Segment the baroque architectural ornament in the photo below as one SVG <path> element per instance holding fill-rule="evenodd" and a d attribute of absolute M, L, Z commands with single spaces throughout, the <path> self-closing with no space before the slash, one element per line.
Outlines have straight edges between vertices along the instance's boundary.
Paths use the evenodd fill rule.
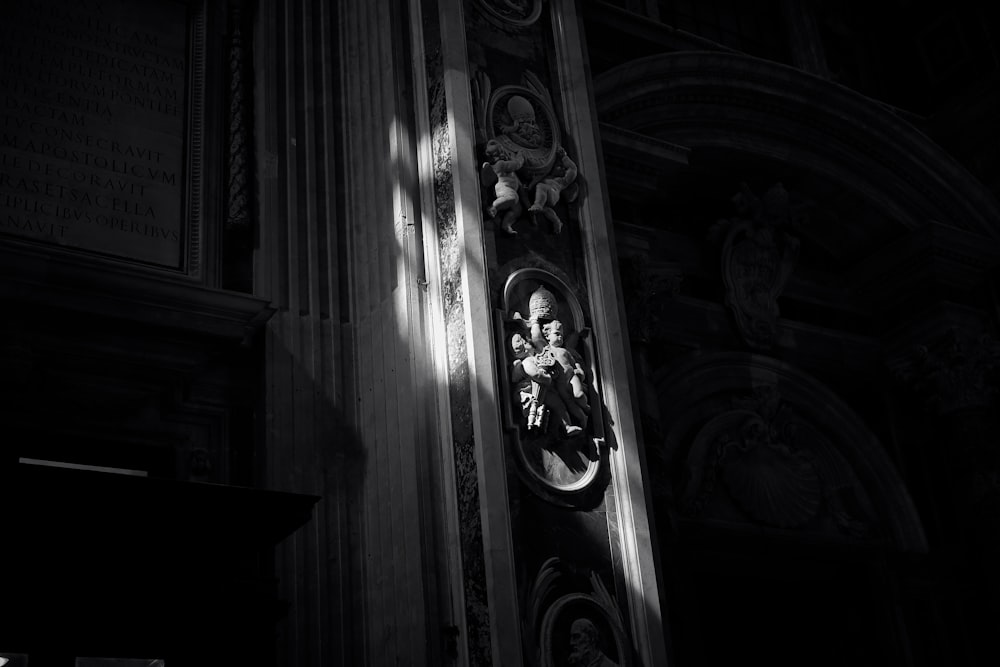
<path fill-rule="evenodd" d="M 790 276 L 798 255 L 799 240 L 786 232 L 792 225 L 788 194 L 780 182 L 772 187 L 759 199 L 744 182 L 740 191 L 733 199 L 738 208 L 738 217 L 721 220 L 712 227 L 709 234 L 711 238 L 722 242 L 721 270 L 726 292 L 725 302 L 733 314 L 738 331 L 750 347 L 764 350 L 772 347 L 777 340 L 779 311 L 777 300 Z"/>
<path fill-rule="evenodd" d="M 228 212 L 225 221 L 226 228 L 248 228 L 250 224 L 250 200 L 251 186 L 249 180 L 252 141 L 250 135 L 252 124 L 246 99 L 250 79 L 246 75 L 246 56 L 241 25 L 243 16 L 239 6 L 230 7 L 230 20 L 232 27 L 230 42 L 230 85 L 229 100 L 230 104 L 228 177 L 229 181 Z"/>
<path fill-rule="evenodd" d="M 487 16 L 502 25 L 521 27 L 529 26 L 536 22 L 540 16 L 542 8 L 542 0 L 477 0 L 476 4 L 484 11 Z"/>
<path fill-rule="evenodd" d="M 507 424 L 515 439 L 514 450 L 517 455 L 522 478 L 537 494 L 561 504 L 573 504 L 572 496 L 586 490 L 596 478 L 601 460 L 602 426 L 589 329 L 584 324 L 582 310 L 575 296 L 565 283 L 552 273 L 539 269 L 521 269 L 511 274 L 505 289 L 503 310 L 497 314 L 499 344 L 506 353 L 505 388 L 503 393 L 507 400 Z"/>
<path fill-rule="evenodd" d="M 567 154 L 561 143 L 559 128 L 549 93 L 534 74 L 526 71 L 521 85 L 509 85 L 493 90 L 491 81 L 485 73 L 479 72 L 472 84 L 477 123 L 477 139 L 484 159 L 480 173 L 484 196 L 484 208 L 488 218 L 495 221 L 503 232 L 509 235 L 516 234 L 513 225 L 527 210 L 532 224 L 547 223 L 551 232 L 558 235 L 564 223 L 555 209 L 558 203 L 575 201 L 579 193 L 577 165 Z"/>
<path fill-rule="evenodd" d="M 1000 369 L 1000 341 L 988 333 L 975 334 L 952 327 L 943 335 L 925 344 L 913 346 L 904 357 L 895 364 L 893 369 L 896 376 L 911 386 L 925 401 L 929 407 L 939 414 L 946 415 L 964 409 L 988 407 L 996 397 L 998 390 L 995 380 Z"/>
<path fill-rule="evenodd" d="M 752 521 L 772 528 L 789 530 L 826 525 L 844 535 L 856 538 L 864 536 L 867 530 L 866 522 L 854 516 L 841 498 L 843 490 L 858 486 L 841 465 L 832 464 L 828 453 L 833 450 L 816 430 L 796 416 L 774 387 L 761 386 L 748 396 L 734 400 L 731 408 L 709 420 L 698 432 L 691 449 L 682 510 L 689 517 L 723 518 L 727 512 L 718 495 L 723 490 L 743 515 Z"/>
<path fill-rule="evenodd" d="M 526 664 L 536 667 L 629 667 L 633 664 L 631 648 L 627 639 L 623 617 L 614 599 L 598 575 L 592 571 L 570 574 L 568 566 L 554 556 L 543 563 L 528 594 L 524 633 Z"/>

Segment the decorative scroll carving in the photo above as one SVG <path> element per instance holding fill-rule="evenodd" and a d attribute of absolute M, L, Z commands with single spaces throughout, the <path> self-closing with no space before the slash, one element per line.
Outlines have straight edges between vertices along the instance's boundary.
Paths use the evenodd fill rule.
<path fill-rule="evenodd" d="M 771 187 L 763 198 L 758 198 L 744 182 L 740 191 L 733 199 L 738 208 L 738 217 L 721 220 L 710 229 L 710 238 L 722 241 L 721 271 L 726 291 L 726 304 L 733 314 L 738 331 L 748 345 L 756 349 L 769 349 L 776 342 L 779 311 L 777 300 L 790 276 L 798 255 L 799 240 L 784 231 L 792 226 L 788 194 L 780 183 Z"/>
<path fill-rule="evenodd" d="M 913 346 L 895 366 L 894 372 L 897 377 L 912 387 L 925 401 L 930 408 L 942 416 L 969 408 L 986 408 L 997 397 L 998 389 L 995 379 L 1000 368 L 1000 341 L 988 333 L 975 334 L 952 327 L 943 335 L 925 344 Z"/>
<path fill-rule="evenodd" d="M 589 571 L 573 576 L 561 560 L 553 556 L 543 563 L 529 592 L 524 629 L 524 639 L 527 664 L 536 667 L 629 667 L 633 664 L 631 648 L 628 641 L 623 618 L 615 600 L 596 573 Z"/>
<path fill-rule="evenodd" d="M 229 128 L 228 186 L 228 210 L 225 222 L 226 229 L 245 229 L 250 227 L 250 185 L 249 181 L 250 167 L 251 125 L 249 110 L 246 100 L 246 89 L 250 83 L 245 73 L 246 61 L 242 30 L 242 12 L 240 6 L 234 5 L 230 7 L 230 19 L 231 31 L 229 57 L 230 73 L 230 84 L 229 99 L 230 105 Z"/>
<path fill-rule="evenodd" d="M 559 129 L 550 94 L 535 75 L 529 72 L 524 73 L 521 85 L 509 85 L 493 90 L 489 76 L 480 71 L 472 83 L 477 123 L 477 136 L 484 159 L 480 173 L 486 215 L 508 235 L 516 234 L 513 226 L 526 208 L 531 214 L 531 223 L 537 226 L 542 219 L 548 222 L 552 233 L 559 234 L 564 223 L 554 207 L 561 202 L 574 202 L 579 194 L 578 169 L 561 144 Z"/>
<path fill-rule="evenodd" d="M 560 504 L 574 504 L 573 496 L 586 490 L 596 480 L 601 461 L 600 447 L 603 443 L 603 429 L 589 329 L 584 325 L 582 309 L 570 288 L 557 276 L 541 269 L 520 269 L 509 276 L 504 293 L 504 309 L 497 313 L 498 344 L 506 353 L 505 388 L 507 424 L 514 437 L 514 446 L 523 480 L 540 496 Z"/>
<path fill-rule="evenodd" d="M 526 27 L 536 22 L 540 16 L 542 8 L 542 0 L 477 0 L 476 4 L 483 10 L 486 15 L 499 24 L 517 27 Z"/>

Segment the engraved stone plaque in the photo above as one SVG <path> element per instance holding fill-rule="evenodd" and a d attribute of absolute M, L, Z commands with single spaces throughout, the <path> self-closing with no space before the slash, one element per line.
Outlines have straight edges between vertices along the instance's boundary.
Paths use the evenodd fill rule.
<path fill-rule="evenodd" d="M 0 28 L 0 234 L 171 268 L 182 268 L 184 262 L 186 181 L 185 171 L 188 89 L 188 4 L 172 0 L 6 0 Z"/>

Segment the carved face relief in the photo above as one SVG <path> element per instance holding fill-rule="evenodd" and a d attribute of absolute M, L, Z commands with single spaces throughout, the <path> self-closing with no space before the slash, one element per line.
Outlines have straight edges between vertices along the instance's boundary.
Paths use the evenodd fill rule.
<path fill-rule="evenodd" d="M 579 578 L 568 575 L 570 568 L 557 557 L 551 557 L 543 564 L 529 592 L 529 611 L 526 616 L 523 638 L 529 654 L 537 655 L 537 667 L 630 667 L 632 663 L 630 656 L 631 652 L 621 613 L 616 602 L 598 575 L 592 570 L 589 574 L 589 585 Z"/>
<path fill-rule="evenodd" d="M 522 147 L 537 148 L 541 146 L 544 140 L 544 136 L 538 125 L 535 112 L 528 100 L 519 95 L 512 95 L 507 100 L 506 107 L 510 125 L 501 125 L 501 133 Z"/>
<path fill-rule="evenodd" d="M 489 139 L 494 141 L 510 155 L 521 155 L 524 159 L 522 170 L 530 180 L 541 179 L 551 171 L 556 161 L 556 150 L 559 145 L 558 127 L 553 111 L 543 98 L 528 88 L 517 86 L 505 86 L 494 93 L 489 101 L 486 113 L 486 130 Z"/>
<path fill-rule="evenodd" d="M 564 347 L 563 324 L 557 320 L 555 320 L 545 325 L 543 328 L 548 344 L 553 347 Z"/>

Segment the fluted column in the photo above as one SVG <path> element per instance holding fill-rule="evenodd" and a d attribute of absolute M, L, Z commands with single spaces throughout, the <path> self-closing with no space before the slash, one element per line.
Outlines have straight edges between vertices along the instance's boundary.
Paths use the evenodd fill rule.
<path fill-rule="evenodd" d="M 358 486 L 354 481 L 363 465 L 363 450 L 355 434 L 344 425 L 349 411 L 343 409 L 346 360 L 341 322 L 347 315 L 341 300 L 339 230 L 343 224 L 332 189 L 337 180 L 336 145 L 336 39 L 334 18 L 326 4 L 288 0 L 260 3 L 255 23 L 253 55 L 259 242 L 255 270 L 255 292 L 270 299 L 277 311 L 266 327 L 263 407 L 261 419 L 265 456 L 259 463 L 262 479 L 269 488 L 321 496 L 311 521 L 280 545 L 276 553 L 275 574 L 282 608 L 277 611 L 276 665 L 359 664 L 360 648 L 350 642 L 360 626 L 361 600 L 344 582 L 361 579 L 362 566 L 350 536 L 359 530 Z"/>

